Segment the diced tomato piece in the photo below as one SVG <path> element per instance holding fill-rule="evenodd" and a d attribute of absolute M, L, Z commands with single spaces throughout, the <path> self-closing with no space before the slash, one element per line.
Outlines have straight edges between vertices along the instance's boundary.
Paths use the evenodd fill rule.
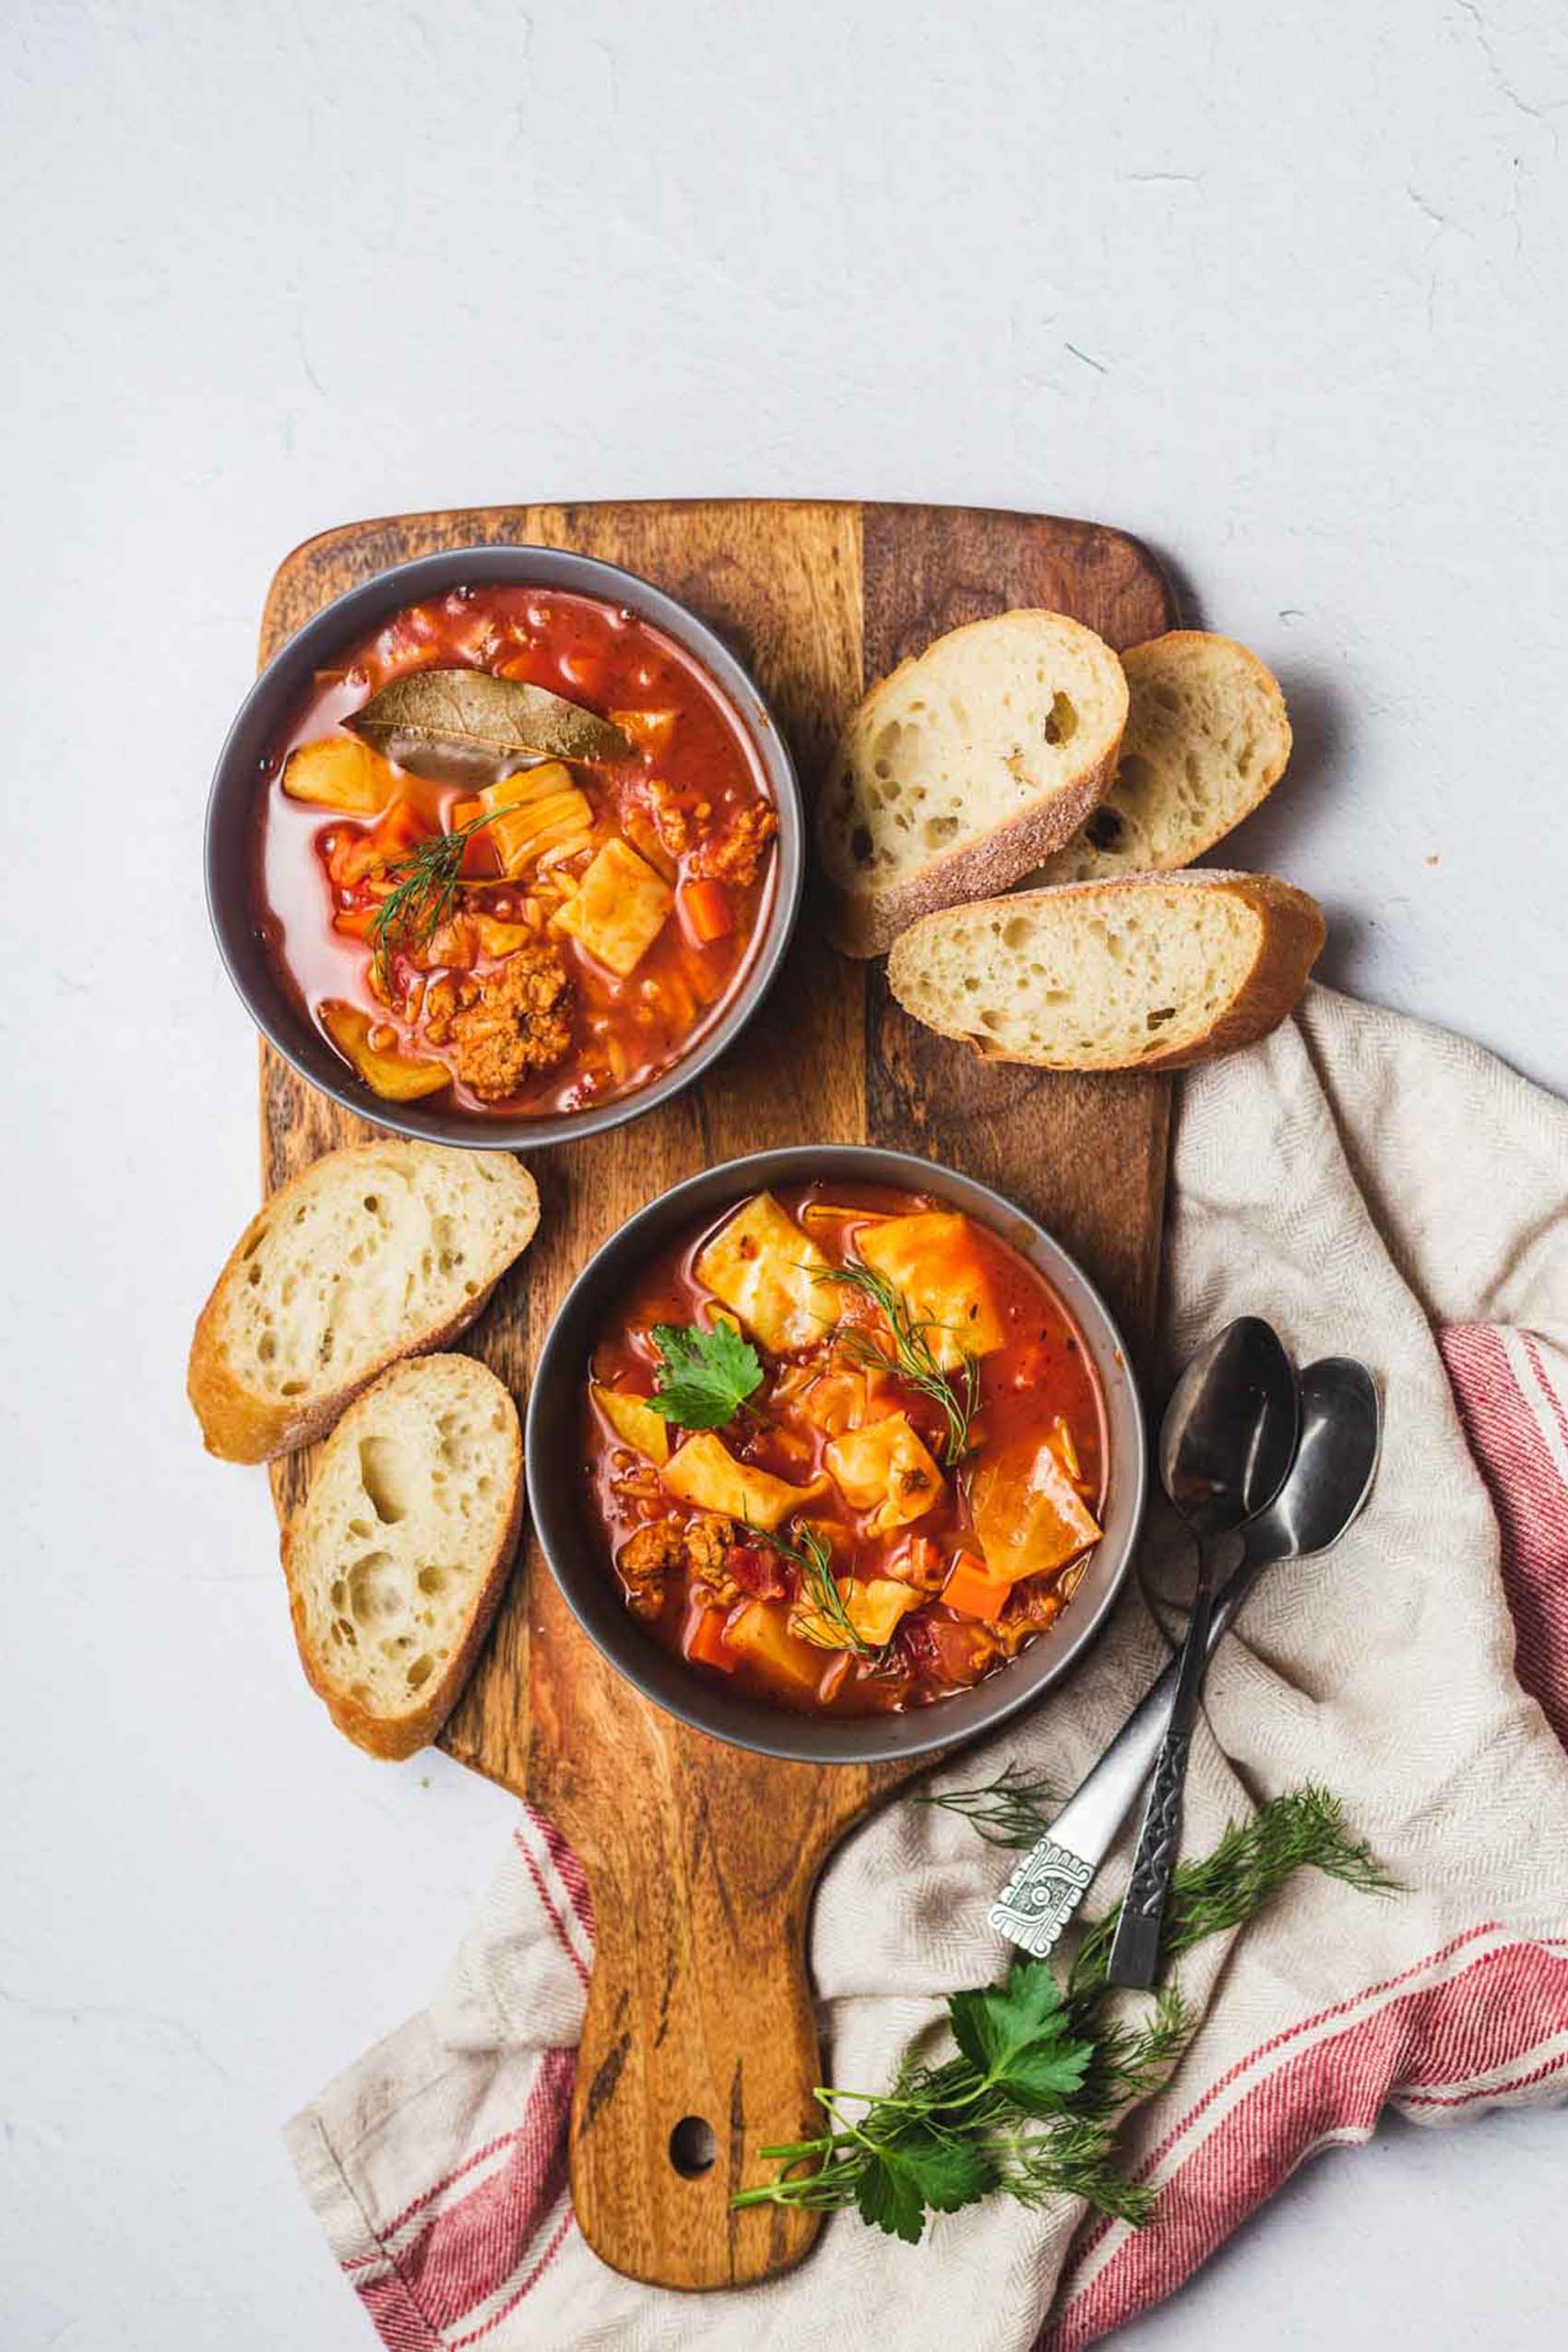
<path fill-rule="evenodd" d="M 947 1606 L 963 1614 L 993 1623 L 1000 1616 L 1012 1588 L 1008 1582 L 993 1574 L 975 1554 L 961 1551 L 943 1588 L 941 1598 Z"/>
<path fill-rule="evenodd" d="M 695 944 L 704 946 L 728 935 L 733 928 L 733 909 L 727 890 L 723 883 L 705 877 L 684 883 L 677 893 L 677 900 L 683 925 Z"/>
<path fill-rule="evenodd" d="M 713 1667 L 727 1672 L 733 1671 L 739 1660 L 726 1639 L 726 1613 L 717 1610 L 701 1610 L 687 1624 L 683 1645 L 683 1655 L 691 1661 Z"/>
<path fill-rule="evenodd" d="M 739 1588 L 756 1598 L 778 1600 L 788 1598 L 790 1589 L 779 1554 L 760 1546 L 740 1545 L 731 1548 L 726 1555 L 726 1567 Z"/>
<path fill-rule="evenodd" d="M 995 1654 L 995 1642 L 982 1625 L 934 1615 L 923 1613 L 909 1621 L 908 1647 L 921 1671 L 950 1687 L 967 1687 L 978 1681 Z"/>

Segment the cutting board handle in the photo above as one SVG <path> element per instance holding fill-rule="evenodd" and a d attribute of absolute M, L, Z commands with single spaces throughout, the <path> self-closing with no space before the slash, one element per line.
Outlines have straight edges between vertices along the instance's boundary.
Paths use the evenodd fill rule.
<path fill-rule="evenodd" d="M 610 2266 L 635 2279 L 676 2289 L 739 2287 L 778 2274 L 806 2253 L 820 2217 L 785 2207 L 731 2208 L 733 2191 L 775 2177 L 757 2149 L 814 2135 L 824 2124 L 812 2092 L 823 2077 L 806 1964 L 806 1923 L 814 1882 L 825 1854 L 867 1801 L 869 1774 L 794 1766 L 722 1748 L 636 1700 L 621 1686 L 616 1699 L 618 1765 L 627 1775 L 657 1774 L 664 1799 L 611 1814 L 600 1800 L 575 1823 L 569 1788 L 561 1790 L 564 1825 L 581 1854 L 593 1896 L 596 1942 L 572 2112 L 570 2185 L 584 2238 Z"/>

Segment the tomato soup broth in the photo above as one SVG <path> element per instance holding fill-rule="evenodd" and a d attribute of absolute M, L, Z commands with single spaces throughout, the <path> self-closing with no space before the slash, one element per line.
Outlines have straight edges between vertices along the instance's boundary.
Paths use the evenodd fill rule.
<path fill-rule="evenodd" d="M 752 1696 L 798 1711 L 863 1716 L 928 1704 L 975 1683 L 1028 1644 L 1064 1608 L 1099 1536 L 1107 1473 L 1104 1401 L 1084 1340 L 1048 1281 L 999 1235 L 932 1197 L 863 1185 L 824 1184 L 753 1196 L 660 1253 L 598 1341 L 585 1389 L 581 1443 L 588 1516 L 627 1604 L 665 1647 Z M 669 1359 L 702 1349 L 738 1387 L 752 1377 L 740 1344 L 760 1377 L 719 1425 L 683 1427 L 657 1409 L 673 1377 Z"/>
<path fill-rule="evenodd" d="M 255 917 L 276 966 L 314 1022 L 370 1089 L 396 1101 L 443 1093 L 465 1111 L 546 1115 L 611 1100 L 638 1090 L 674 1063 L 712 1027 L 740 985 L 777 886 L 776 811 L 755 751 L 737 714 L 697 662 L 663 633 L 626 611 L 581 595 L 504 585 L 455 590 L 402 611 L 315 678 L 315 689 L 271 763 L 258 820 Z M 424 679 L 429 699 L 468 672 L 564 725 L 564 752 L 532 749 L 526 709 L 510 749 L 446 740 L 449 714 L 435 699 L 422 714 L 417 684 L 399 731 L 373 728 L 379 696 L 396 683 Z"/>

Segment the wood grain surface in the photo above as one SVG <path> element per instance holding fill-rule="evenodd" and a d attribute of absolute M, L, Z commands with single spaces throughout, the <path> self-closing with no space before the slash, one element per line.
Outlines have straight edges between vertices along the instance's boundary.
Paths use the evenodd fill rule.
<path fill-rule="evenodd" d="M 658 2284 L 693 2288 L 743 2284 L 789 2266 L 810 2246 L 815 2217 L 774 2210 L 731 2212 L 731 2190 L 763 2176 L 754 2150 L 812 2129 L 820 2063 L 804 1950 L 811 1892 L 822 1862 L 849 1823 L 918 1766 L 819 1768 L 770 1762 L 722 1746 L 661 1715 L 624 1684 L 581 1633 L 530 1540 L 476 1675 L 442 1736 L 450 1754 L 540 1804 L 576 1847 L 592 1891 L 597 1941 L 573 2111 L 572 2192 L 584 2237 L 616 2269 Z M 809 893 L 793 949 L 761 1016 L 707 1081 L 635 1124 L 533 1158 L 544 1206 L 540 1236 L 469 1342 L 523 1397 L 536 1348 L 572 1276 L 626 1215 L 681 1177 L 742 1152 L 808 1140 L 868 1141 L 915 1149 L 996 1185 L 1053 1230 L 1102 1288 L 1135 1350 L 1150 1333 L 1158 1273 L 1170 1082 L 1155 1077 L 1076 1077 L 994 1067 L 909 1023 L 888 995 L 880 968 L 845 962 L 827 949 Z M 1145 549 L 1111 529 L 993 510 L 728 500 L 487 508 L 354 524 L 305 543 L 279 570 L 265 611 L 263 659 L 325 602 L 383 567 L 436 549 L 493 542 L 569 546 L 645 574 L 701 614 L 752 670 L 788 735 L 808 796 L 862 686 L 948 627 L 1020 603 L 1067 611 L 1123 647 L 1173 624 L 1170 591 Z M 317 1095 L 262 1047 L 263 1173 L 268 1192 L 327 1148 L 371 1132 Z M 302 1491 L 310 1463 L 297 1456 L 273 1472 L 280 1514 Z"/>

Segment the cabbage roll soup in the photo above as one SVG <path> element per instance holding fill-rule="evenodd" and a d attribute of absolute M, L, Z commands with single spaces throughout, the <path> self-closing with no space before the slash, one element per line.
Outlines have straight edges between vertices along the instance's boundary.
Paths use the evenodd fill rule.
<path fill-rule="evenodd" d="M 1107 1467 L 1103 1403 L 1084 1341 L 1044 1277 L 984 1225 L 924 1196 L 849 1184 L 755 1194 L 662 1252 L 597 1343 L 582 1403 L 587 1513 L 628 1608 L 664 1646 L 754 1697 L 799 1712 L 861 1716 L 924 1705 L 970 1686 L 1022 1650 L 1067 1604 L 1099 1538 Z"/>
<path fill-rule="evenodd" d="M 394 1102 L 443 1094 L 456 1108 L 512 1117 L 565 1112 L 632 1093 L 669 1068 L 714 1025 L 739 986 L 771 902 L 778 823 L 758 757 L 734 709 L 684 649 L 634 614 L 584 596 L 503 586 L 462 589 L 406 609 L 315 679 L 315 689 L 269 766 L 260 815 L 255 921 L 285 983 L 366 1089 Z"/>

